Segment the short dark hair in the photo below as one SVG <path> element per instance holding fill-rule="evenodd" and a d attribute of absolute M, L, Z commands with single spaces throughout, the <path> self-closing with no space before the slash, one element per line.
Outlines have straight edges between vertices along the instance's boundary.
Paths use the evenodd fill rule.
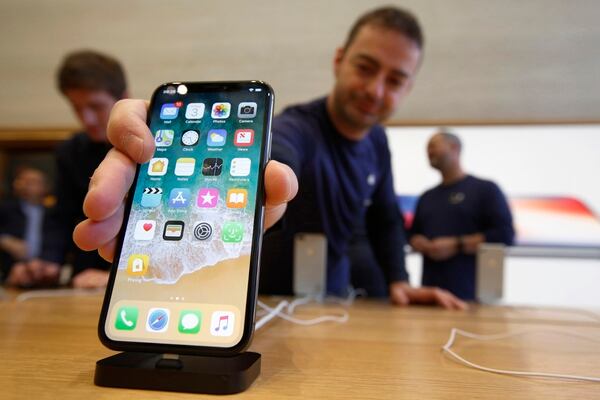
<path fill-rule="evenodd" d="M 362 27 L 367 25 L 376 26 L 387 29 L 393 30 L 405 36 L 416 44 L 419 49 L 423 49 L 424 43 L 424 37 L 419 23 L 416 17 L 409 11 L 393 6 L 386 6 L 371 11 L 361 16 L 353 25 L 347 37 L 344 48 L 348 48 Z"/>
<path fill-rule="evenodd" d="M 444 140 L 448 143 L 454 144 L 458 148 L 459 152 L 462 150 L 462 142 L 460 138 L 455 134 L 446 128 L 440 128 L 438 132 L 438 134 L 442 136 Z"/>
<path fill-rule="evenodd" d="M 121 99 L 126 91 L 126 79 L 124 70 L 119 62 L 115 59 L 109 56 L 95 51 L 87 50 L 83 50 L 70 53 L 64 58 L 57 75 L 58 87 L 63 94 L 70 89 L 104 90 L 110 94 L 116 99 Z"/>

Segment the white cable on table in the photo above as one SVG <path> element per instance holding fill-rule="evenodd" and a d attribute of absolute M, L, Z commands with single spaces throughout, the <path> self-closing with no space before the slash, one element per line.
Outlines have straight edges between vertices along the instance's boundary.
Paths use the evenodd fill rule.
<path fill-rule="evenodd" d="M 548 373 L 533 371 L 519 371 L 505 370 L 486 367 L 469 361 L 455 353 L 451 348 L 458 334 L 475 340 L 486 341 L 496 340 L 518 336 L 537 332 L 565 334 L 597 342 L 600 340 L 571 332 L 566 332 L 550 330 L 530 330 L 512 333 L 506 333 L 490 335 L 479 335 L 455 328 L 452 328 L 448 342 L 442 347 L 442 351 L 462 363 L 473 368 L 489 372 L 508 375 L 537 377 L 587 381 L 594 382 L 600 382 L 600 377 L 594 377 L 552 373 Z"/>

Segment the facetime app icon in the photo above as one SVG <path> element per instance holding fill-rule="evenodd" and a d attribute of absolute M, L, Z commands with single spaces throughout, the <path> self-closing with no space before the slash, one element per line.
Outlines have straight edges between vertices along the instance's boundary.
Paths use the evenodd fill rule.
<path fill-rule="evenodd" d="M 163 239 L 171 241 L 177 241 L 182 239 L 184 228 L 184 222 L 180 221 L 170 220 L 165 223 L 163 234 Z"/>

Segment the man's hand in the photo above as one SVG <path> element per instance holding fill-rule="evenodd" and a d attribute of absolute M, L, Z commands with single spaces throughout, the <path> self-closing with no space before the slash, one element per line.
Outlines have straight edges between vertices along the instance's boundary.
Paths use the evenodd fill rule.
<path fill-rule="evenodd" d="M 11 286 L 27 288 L 34 287 L 53 286 L 57 284 L 59 279 L 60 267 L 58 264 L 51 262 L 38 259 L 34 259 L 27 262 L 20 262 L 13 265 L 8 276 L 6 281 L 7 285 Z"/>
<path fill-rule="evenodd" d="M 457 237 L 438 237 L 430 241 L 430 245 L 426 254 L 430 258 L 436 261 L 441 261 L 446 260 L 452 257 L 458 253 L 459 249 L 459 242 Z"/>
<path fill-rule="evenodd" d="M 11 235 L 0 235 L 0 248 L 6 252 L 15 260 L 23 260 L 27 258 L 27 243 L 23 240 L 18 238 Z"/>
<path fill-rule="evenodd" d="M 423 235 L 418 234 L 413 236 L 410 240 L 410 244 L 413 249 L 418 252 L 426 255 L 429 251 L 429 249 L 431 246 L 431 242 L 428 238 Z"/>
<path fill-rule="evenodd" d="M 110 272 L 93 268 L 89 268 L 84 270 L 75 276 L 72 281 L 72 284 L 74 288 L 90 289 L 95 288 L 105 287 L 107 284 Z"/>
<path fill-rule="evenodd" d="M 110 262 L 113 258 L 117 234 L 122 224 L 124 211 L 124 199 L 133 180 L 136 163 L 143 163 L 148 161 L 154 153 L 154 139 L 146 123 L 148 102 L 140 100 L 121 100 L 113 107 L 108 125 L 107 135 L 109 140 L 114 146 L 96 170 L 90 182 L 90 187 L 83 206 L 84 212 L 88 219 L 80 223 L 75 229 L 73 236 L 75 243 L 83 250 L 89 251 L 97 249 L 102 257 Z M 272 226 L 284 213 L 288 202 L 296 195 L 298 187 L 296 176 L 288 166 L 275 161 L 270 161 L 265 171 L 265 189 L 266 195 L 265 228 Z"/>
<path fill-rule="evenodd" d="M 481 233 L 474 233 L 476 234 L 466 235 L 462 236 L 462 251 L 467 254 L 473 254 L 477 253 L 479 245 L 485 241 L 485 236 Z"/>
<path fill-rule="evenodd" d="M 391 283 L 389 288 L 390 294 L 390 299 L 393 304 L 403 306 L 411 304 L 437 304 L 447 309 L 462 310 L 466 310 L 468 307 L 467 303 L 459 299 L 451 293 L 443 289 L 432 287 L 427 287 L 413 288 L 406 282 L 399 281 Z"/>

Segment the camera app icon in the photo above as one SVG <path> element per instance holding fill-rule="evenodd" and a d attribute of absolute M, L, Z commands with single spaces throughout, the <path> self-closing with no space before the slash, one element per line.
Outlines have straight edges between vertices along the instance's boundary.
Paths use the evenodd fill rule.
<path fill-rule="evenodd" d="M 239 104 L 238 111 L 238 118 L 253 118 L 256 116 L 257 108 L 257 104 L 254 102 L 242 102 Z"/>

